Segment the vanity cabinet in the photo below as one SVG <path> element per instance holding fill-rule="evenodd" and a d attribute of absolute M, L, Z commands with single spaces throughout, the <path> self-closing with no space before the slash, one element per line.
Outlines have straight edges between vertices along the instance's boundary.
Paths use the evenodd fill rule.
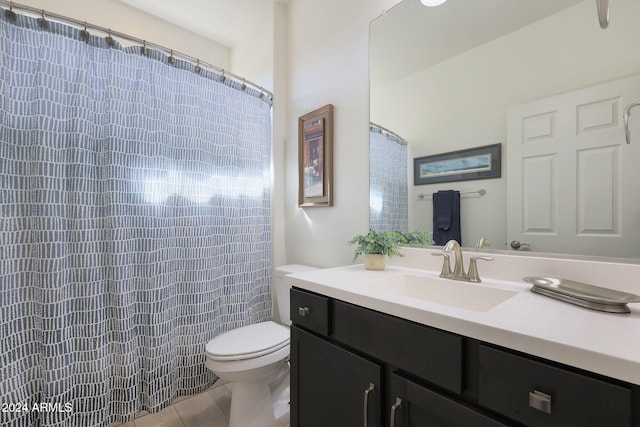
<path fill-rule="evenodd" d="M 383 426 L 400 427 L 433 425 L 438 426 L 593 426 L 640 427 L 640 387 L 523 354 L 446 331 L 440 330 L 294 287 L 291 291 L 291 427 L 337 426 Z"/>

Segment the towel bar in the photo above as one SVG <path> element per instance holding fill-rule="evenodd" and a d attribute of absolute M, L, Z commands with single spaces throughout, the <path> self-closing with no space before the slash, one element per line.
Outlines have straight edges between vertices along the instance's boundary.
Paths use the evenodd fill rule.
<path fill-rule="evenodd" d="M 460 192 L 461 195 L 470 194 L 477 194 L 481 196 L 483 196 L 487 193 L 485 189 L 479 189 L 481 190 L 471 191 L 466 191 Z M 419 193 L 416 198 L 423 199 L 428 198 L 432 198 L 432 195 L 430 194 Z"/>

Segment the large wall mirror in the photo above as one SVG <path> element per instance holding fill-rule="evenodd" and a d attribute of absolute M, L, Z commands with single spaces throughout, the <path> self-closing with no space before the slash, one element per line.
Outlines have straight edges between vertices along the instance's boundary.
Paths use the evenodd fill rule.
<path fill-rule="evenodd" d="M 431 195 L 440 190 L 456 190 L 462 193 L 460 204 L 463 246 L 476 248 L 481 239 L 490 243 L 489 249 L 514 251 L 511 242 L 521 242 L 518 250 L 622 258 L 637 261 L 640 257 L 640 152 L 640 110 L 630 116 L 631 144 L 626 144 L 622 115 L 625 106 L 640 99 L 640 57 L 637 53 L 637 42 L 640 38 L 640 3 L 636 0 L 612 0 L 608 29 L 600 28 L 595 0 L 449 0 L 438 7 L 426 7 L 418 0 L 404 0 L 370 23 L 370 40 L 371 200 L 370 207 L 372 228 L 391 220 L 391 227 L 430 231 L 434 228 Z M 502 144 L 502 176 L 498 178 L 414 185 L 412 159 L 495 144 Z M 379 138 L 398 143 L 393 155 L 377 146 Z"/>

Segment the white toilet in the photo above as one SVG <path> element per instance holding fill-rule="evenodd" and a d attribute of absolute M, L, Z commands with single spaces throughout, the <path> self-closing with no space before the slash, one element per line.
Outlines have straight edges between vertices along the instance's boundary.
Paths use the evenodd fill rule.
<path fill-rule="evenodd" d="M 275 296 L 281 320 L 284 325 L 271 321 L 267 321 L 243 327 L 223 333 L 206 344 L 206 366 L 222 380 L 232 382 L 231 413 L 229 427 L 269 427 L 287 415 L 289 411 L 289 368 L 288 359 L 290 352 L 290 332 L 288 327 L 290 323 L 289 294 L 290 287 L 284 283 L 284 275 L 312 270 L 310 266 L 292 264 L 274 268 L 274 280 Z"/>

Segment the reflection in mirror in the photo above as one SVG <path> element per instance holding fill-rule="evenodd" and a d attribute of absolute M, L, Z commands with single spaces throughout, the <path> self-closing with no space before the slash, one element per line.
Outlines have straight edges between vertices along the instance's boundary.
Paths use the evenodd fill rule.
<path fill-rule="evenodd" d="M 370 229 L 378 232 L 389 231 L 408 231 L 407 154 L 407 145 L 406 141 L 393 132 L 371 122 L 370 124 Z"/>
<path fill-rule="evenodd" d="M 624 159 L 640 159 L 639 142 L 626 145 L 622 117 L 623 108 L 640 98 L 640 83 L 623 93 L 611 88 L 640 74 L 640 55 L 634 54 L 640 34 L 640 1 L 618 0 L 610 6 L 611 21 L 607 29 L 601 30 L 593 0 L 541 0 L 534 2 L 515 2 L 511 0 L 455 0 L 433 8 L 424 7 L 419 0 L 404 0 L 370 24 L 370 120 L 395 132 L 407 140 L 407 168 L 401 172 L 407 179 L 409 229 L 432 231 L 433 217 L 431 198 L 418 199 L 418 193 L 431 194 L 441 190 L 475 191 L 486 189 L 483 197 L 464 197 L 461 201 L 462 242 L 466 246 L 475 247 L 482 238 L 491 242 L 490 248 L 516 251 L 508 244 L 516 239 L 520 250 L 631 258 L 640 258 L 640 209 L 634 187 L 639 180 Z M 503 144 L 503 173 L 501 178 L 422 185 L 413 185 L 412 159 L 419 157 L 499 143 Z M 640 114 L 630 117 L 631 134 L 640 134 Z M 559 154 L 559 148 L 569 139 L 575 146 L 572 152 Z M 508 225 L 517 215 L 522 223 L 516 236 Z M 532 155 L 516 147 L 535 147 L 541 149 Z M 522 124 L 526 115 L 544 118 Z M 522 134 L 528 130 L 533 138 L 524 142 Z M 510 123 L 515 111 L 525 115 Z M 371 163 L 372 176 L 381 165 Z M 614 91 L 601 95 L 604 86 Z M 385 203 L 372 198 L 372 206 Z M 573 106 L 561 104 L 569 98 Z M 515 216 L 514 202 L 520 212 Z M 586 135 L 583 142 L 576 135 Z M 571 217 L 561 218 L 568 211 Z"/>

